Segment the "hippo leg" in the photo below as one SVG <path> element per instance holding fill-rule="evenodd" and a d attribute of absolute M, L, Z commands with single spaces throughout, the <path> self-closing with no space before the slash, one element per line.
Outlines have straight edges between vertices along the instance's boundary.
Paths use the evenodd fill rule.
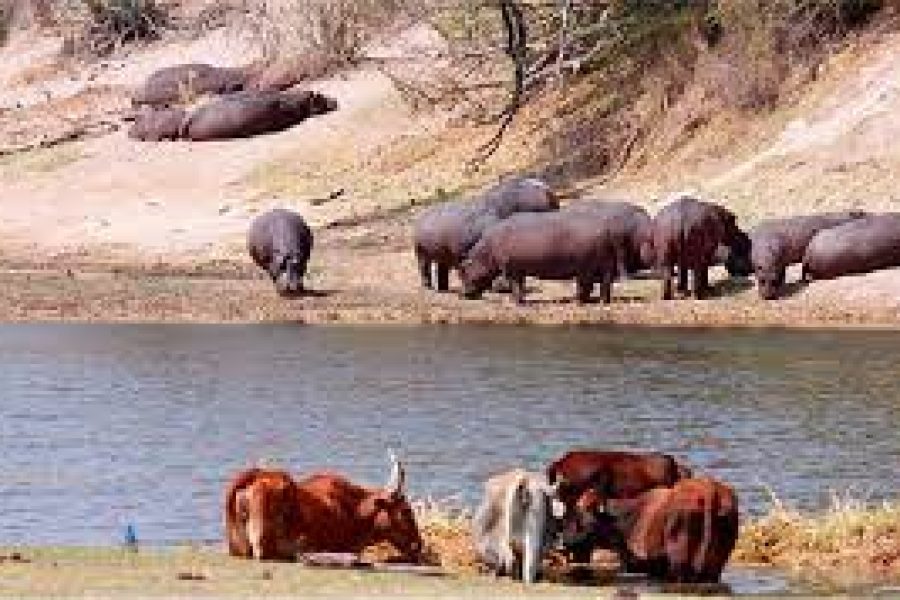
<path fill-rule="evenodd" d="M 672 300 L 673 298 L 672 282 L 673 274 L 673 266 L 661 266 L 659 269 L 659 274 L 663 281 L 662 292 L 662 300 Z"/>
<path fill-rule="evenodd" d="M 427 289 L 432 289 L 432 271 L 430 259 L 422 255 L 418 255 L 417 258 L 419 270 L 423 287 Z"/>
<path fill-rule="evenodd" d="M 812 282 L 813 278 L 808 271 L 806 264 L 803 264 L 801 272 L 801 280 L 804 284 L 808 284 Z"/>
<path fill-rule="evenodd" d="M 449 273 L 450 269 L 449 266 L 439 263 L 437 265 L 437 290 L 441 292 L 447 292 L 449 289 Z"/>
<path fill-rule="evenodd" d="M 577 290 L 577 301 L 581 304 L 586 304 L 590 302 L 594 286 L 594 282 L 592 277 L 580 277 L 576 280 Z"/>
<path fill-rule="evenodd" d="M 613 282 L 615 278 L 615 273 L 608 272 L 604 274 L 601 284 L 601 297 L 604 304 L 610 304 L 612 300 L 612 292 Z"/>
<path fill-rule="evenodd" d="M 782 267 L 779 271 L 777 283 L 780 289 L 784 286 L 786 282 L 786 267 Z"/>
<path fill-rule="evenodd" d="M 678 268 L 678 274 L 677 291 L 685 296 L 688 292 L 688 280 L 689 270 L 683 263 L 679 263 Z"/>
<path fill-rule="evenodd" d="M 519 275 L 515 276 L 507 276 L 510 283 L 512 296 L 517 305 L 523 305 L 525 301 L 525 276 Z"/>
<path fill-rule="evenodd" d="M 708 295 L 710 288 L 708 278 L 708 267 L 704 266 L 701 266 L 693 270 L 694 293 L 695 299 L 702 299 Z"/>

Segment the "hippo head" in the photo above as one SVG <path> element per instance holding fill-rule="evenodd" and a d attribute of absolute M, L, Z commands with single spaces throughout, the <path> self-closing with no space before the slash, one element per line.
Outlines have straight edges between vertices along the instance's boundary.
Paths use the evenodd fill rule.
<path fill-rule="evenodd" d="M 265 474 L 245 488 L 236 492 L 235 500 L 238 520 L 244 527 L 252 552 L 252 557 L 258 560 L 293 559 L 296 548 L 289 531 L 298 519 L 296 492 L 296 486 L 293 481 L 286 473 L 270 472 Z"/>
<path fill-rule="evenodd" d="M 415 517 L 414 512 L 404 493 L 404 470 L 399 460 L 391 452 L 392 470 L 390 480 L 385 488 L 375 490 L 361 502 L 359 509 L 359 516 L 371 525 L 367 528 L 371 533 L 369 545 L 381 542 L 389 542 L 401 555 L 405 561 L 419 562 L 424 546 Z"/>
<path fill-rule="evenodd" d="M 782 283 L 782 278 L 777 270 L 758 266 L 755 270 L 758 290 L 760 297 L 765 300 L 773 300 L 778 299 Z"/>
<path fill-rule="evenodd" d="M 463 296 L 467 299 L 479 299 L 492 285 L 497 275 L 496 270 L 489 265 L 482 261 L 471 258 L 464 261 L 459 267 L 459 276 L 463 286 Z"/>
<path fill-rule="evenodd" d="M 272 265 L 270 271 L 277 293 L 282 296 L 287 297 L 298 295 L 304 291 L 303 280 L 306 269 L 306 260 L 302 257 L 295 254 L 276 254 L 273 258 Z"/>
<path fill-rule="evenodd" d="M 609 547 L 615 546 L 619 536 L 615 519 L 607 510 L 607 503 L 597 489 L 589 488 L 578 497 L 572 509 L 567 512 L 559 533 L 559 540 L 563 548 L 572 550 L 580 546 L 593 546 L 598 544 Z"/>

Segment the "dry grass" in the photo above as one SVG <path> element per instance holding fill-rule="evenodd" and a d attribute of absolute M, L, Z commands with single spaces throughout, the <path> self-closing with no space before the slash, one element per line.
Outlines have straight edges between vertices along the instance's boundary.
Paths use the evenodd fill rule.
<path fill-rule="evenodd" d="M 830 509 L 820 513 L 802 513 L 775 499 L 768 514 L 743 526 L 734 557 L 736 561 L 769 564 L 790 570 L 802 579 L 843 587 L 875 582 L 894 584 L 900 583 L 900 505 L 894 501 L 872 506 L 862 501 L 834 495 Z"/>

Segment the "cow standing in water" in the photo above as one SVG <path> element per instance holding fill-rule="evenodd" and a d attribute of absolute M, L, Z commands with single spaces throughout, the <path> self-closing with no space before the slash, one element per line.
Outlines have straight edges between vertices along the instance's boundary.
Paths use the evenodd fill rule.
<path fill-rule="evenodd" d="M 627 571 L 645 573 L 655 578 L 676 583 L 717 583 L 737 541 L 739 522 L 738 499 L 731 487 L 709 478 L 682 479 L 670 487 L 657 487 L 630 499 L 606 500 L 593 490 L 583 494 L 578 503 L 576 519 L 588 529 L 599 545 L 617 552 Z"/>
<path fill-rule="evenodd" d="M 552 463 L 547 470 L 548 481 L 557 486 L 557 495 L 565 506 L 565 518 L 561 527 L 566 549 L 572 554 L 575 561 L 581 563 L 589 562 L 592 550 L 602 544 L 603 532 L 595 531 L 592 525 L 595 521 L 588 516 L 590 523 L 584 523 L 578 520 L 588 514 L 580 509 L 584 494 L 591 494 L 592 502 L 599 503 L 601 509 L 608 501 L 620 499 L 632 499 L 654 488 L 673 486 L 677 481 L 691 477 L 691 470 L 669 455 L 661 453 L 645 453 L 599 450 L 575 450 L 567 453 Z"/>
<path fill-rule="evenodd" d="M 367 547 L 382 542 L 390 543 L 406 560 L 417 563 L 424 547 L 412 509 L 403 492 L 404 469 L 394 456 L 390 482 L 385 488 L 360 486 L 337 474 L 326 472 L 317 473 L 297 482 L 287 473 L 279 470 L 251 469 L 238 474 L 227 489 L 225 501 L 225 525 L 230 555 L 263 560 L 294 560 L 297 554 L 309 552 L 360 553 Z"/>
<path fill-rule="evenodd" d="M 555 490 L 547 481 L 543 474 L 517 469 L 491 477 L 484 485 L 485 496 L 474 518 L 473 533 L 476 549 L 482 560 L 498 574 L 521 575 L 522 581 L 532 583 L 537 580 L 542 554 L 552 538 L 553 516 L 562 517 L 562 507 L 555 499 Z"/>

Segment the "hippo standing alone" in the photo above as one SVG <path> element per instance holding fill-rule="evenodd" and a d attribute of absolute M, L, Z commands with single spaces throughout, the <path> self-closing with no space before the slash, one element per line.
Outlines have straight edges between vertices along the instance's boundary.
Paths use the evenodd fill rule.
<path fill-rule="evenodd" d="M 299 214 L 283 209 L 273 209 L 259 216 L 252 222 L 248 235 L 248 250 L 254 262 L 269 274 L 279 294 L 283 296 L 295 295 L 303 291 L 303 281 L 313 244 L 313 233 Z"/>
<path fill-rule="evenodd" d="M 575 280 L 577 285 L 577 300 L 582 303 L 589 302 L 595 283 L 602 285 L 601 297 L 605 303 L 610 303 L 612 282 L 617 270 L 615 249 L 608 233 L 599 230 L 592 220 L 571 212 L 551 213 L 521 213 L 500 221 L 486 230 L 467 258 L 459 267 L 465 297 L 471 299 L 479 298 L 491 285 L 495 278 L 502 275 L 511 282 L 513 298 L 519 304 L 524 303 L 525 277 L 530 276 L 551 280 Z"/>
<path fill-rule="evenodd" d="M 865 211 L 853 210 L 852 211 L 834 212 L 763 221 L 750 232 L 751 244 L 751 260 L 756 277 L 759 294 L 763 299 L 772 300 L 778 297 L 785 283 L 786 269 L 789 265 L 802 262 L 807 247 L 814 236 L 819 232 L 866 216 Z"/>
<path fill-rule="evenodd" d="M 702 298 L 709 292 L 708 268 L 717 262 L 720 247 L 728 247 L 727 269 L 731 275 L 750 275 L 750 239 L 737 225 L 735 215 L 723 207 L 682 194 L 666 206 L 656 215 L 653 225 L 653 251 L 657 267 L 663 279 L 663 300 L 672 300 L 672 280 L 676 266 L 678 270 L 678 290 L 684 293 L 688 292 L 688 272 L 693 271 L 693 293 L 698 300 Z"/>
<path fill-rule="evenodd" d="M 425 211 L 417 220 L 414 231 L 414 246 L 422 282 L 425 288 L 435 287 L 439 291 L 447 291 L 449 287 L 449 270 L 457 268 L 488 227 L 516 213 L 553 211 L 559 208 L 558 199 L 545 182 L 529 178 L 515 178 L 494 186 L 472 201 L 459 203 L 445 203 Z M 432 271 L 434 266 L 437 270 L 435 283 Z"/>
<path fill-rule="evenodd" d="M 900 213 L 883 213 L 870 215 L 820 232 L 814 236 L 807 247 L 803 262 L 803 280 L 830 279 L 846 275 L 859 274 L 900 266 Z"/>

